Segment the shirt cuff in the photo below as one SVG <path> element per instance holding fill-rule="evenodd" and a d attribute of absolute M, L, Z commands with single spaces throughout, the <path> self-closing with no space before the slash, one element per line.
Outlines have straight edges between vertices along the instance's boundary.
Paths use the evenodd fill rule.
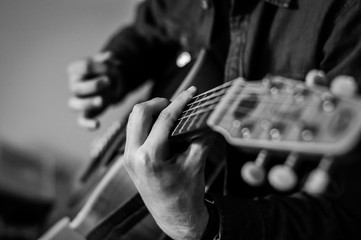
<path fill-rule="evenodd" d="M 208 211 L 209 217 L 209 219 L 205 230 L 201 238 L 201 240 L 219 240 L 220 238 L 220 218 L 217 206 L 212 196 L 211 195 L 206 193 L 204 201 Z"/>

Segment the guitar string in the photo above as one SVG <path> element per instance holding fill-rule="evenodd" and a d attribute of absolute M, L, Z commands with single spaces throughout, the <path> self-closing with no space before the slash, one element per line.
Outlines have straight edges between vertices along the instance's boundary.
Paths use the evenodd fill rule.
<path fill-rule="evenodd" d="M 197 103 L 200 102 L 205 101 L 212 98 L 216 95 L 221 95 L 223 94 L 230 88 L 234 81 L 229 81 L 215 88 L 203 93 L 193 97 L 190 103 L 186 106 L 186 110 L 184 111 L 193 111 L 192 106 Z M 255 93 L 256 92 L 245 93 L 241 93 L 243 97 L 248 97 L 248 96 L 257 94 L 260 95 L 263 93 L 266 93 L 271 92 L 271 89 L 261 89 L 265 92 L 261 92 Z M 312 92 L 314 96 L 315 95 L 320 95 L 321 97 L 325 94 L 332 98 L 336 98 L 329 92 L 326 91 L 322 92 Z M 305 88 L 299 88 L 300 92 L 294 91 L 290 91 L 285 93 L 288 94 L 292 94 L 296 96 L 297 96 L 297 93 L 302 93 L 303 90 L 307 90 L 306 85 Z M 244 87 L 243 88 L 239 90 L 242 91 L 251 83 L 247 82 L 245 82 L 240 84 L 240 87 Z M 280 95 L 278 96 L 285 96 L 284 91 L 282 91 L 282 94 L 278 93 L 276 93 Z M 212 93 L 211 95 L 207 96 L 208 93 Z M 252 102 L 249 99 L 248 102 Z M 290 88 L 285 88 L 288 89 L 292 89 Z M 183 110 L 182 115 L 184 112 Z M 187 109 L 188 106 L 189 109 Z"/>
<path fill-rule="evenodd" d="M 186 114 L 190 114 L 194 113 L 194 110 L 198 110 L 199 108 L 203 108 L 210 105 L 215 105 L 220 102 L 221 98 L 222 97 L 217 97 L 215 98 L 214 98 L 206 102 L 201 105 L 196 105 L 193 107 L 189 109 L 183 111 L 181 117 L 180 115 L 179 119 L 184 117 L 188 115 Z"/>
<path fill-rule="evenodd" d="M 211 104 L 209 103 L 215 103 L 215 104 L 219 103 L 222 97 L 221 95 L 216 95 L 212 96 L 202 99 L 197 102 L 191 103 L 189 104 L 190 108 L 184 110 L 180 118 L 186 117 L 187 113 L 203 107 L 209 105 Z M 276 105 L 282 106 L 284 102 L 270 101 L 266 101 L 262 100 L 262 103 L 268 105 L 273 105 L 278 106 Z M 241 97 L 247 97 L 256 95 L 261 97 L 262 93 L 262 92 L 254 93 L 248 93 L 246 94 L 244 93 L 238 92 L 241 93 Z M 274 96 L 278 98 L 276 100 L 281 98 L 279 97 L 289 97 L 290 95 L 294 95 L 294 93 L 292 92 L 287 92 Z M 259 102 L 257 98 L 257 100 L 249 99 L 245 99 L 248 103 L 252 103 Z M 215 97 L 215 96 L 220 96 L 220 97 L 215 99 L 219 101 L 205 102 L 206 101 Z M 206 103 L 202 105 L 198 105 L 192 106 L 196 103 L 200 102 L 204 102 Z M 235 109 L 235 110 L 242 109 L 245 107 L 240 106 Z M 304 102 L 302 106 L 308 107 L 306 106 L 310 106 Z M 320 98 L 321 102 L 321 103 L 325 101 Z M 293 101 L 297 101 L 295 96 Z M 265 93 L 269 92 L 267 91 L 263 92 Z M 311 104 L 314 105 L 318 105 L 316 104 Z M 234 104 L 232 103 L 233 104 L 228 104 L 230 105 Z M 193 114 L 194 112 L 190 113 Z M 272 97 L 272 95 L 269 96 Z"/>
<path fill-rule="evenodd" d="M 207 113 L 213 110 L 214 108 L 209 107 L 209 108 L 201 110 L 198 111 L 193 114 L 188 116 L 188 117 L 182 119 L 178 124 L 182 124 L 181 125 L 180 129 L 175 129 L 175 130 L 172 135 L 182 133 L 182 131 L 185 127 L 186 131 L 188 131 L 193 127 L 193 123 L 195 122 L 197 118 L 195 118 L 201 114 Z M 278 114 L 272 114 L 268 113 L 268 114 L 271 118 L 270 117 L 269 121 L 274 122 L 276 118 L 277 120 L 284 119 L 284 118 L 280 116 L 275 116 Z M 255 116 L 260 117 L 259 115 L 254 115 L 254 112 L 247 111 L 250 109 L 248 109 L 243 112 L 248 114 L 249 117 Z M 289 119 L 291 120 L 287 122 L 290 123 L 298 122 L 300 121 L 295 121 L 295 117 L 290 116 Z M 205 119 L 204 118 L 200 118 L 203 122 L 202 122 L 197 125 L 201 125 L 204 122 Z M 187 121 L 187 120 L 193 118 L 191 117 L 196 116 L 191 122 Z M 225 117 L 228 119 L 232 118 L 226 115 Z M 261 119 L 266 121 L 267 117 L 265 117 Z M 185 119 L 186 119 L 185 123 L 181 121 Z M 292 107 L 289 104 L 288 108 Z"/>
<path fill-rule="evenodd" d="M 194 110 L 189 114 L 183 114 L 178 120 L 180 125 L 185 118 L 185 121 L 183 122 L 183 126 L 184 125 L 190 124 L 186 121 L 193 117 L 201 114 L 207 112 L 212 111 L 215 107 L 219 101 L 220 97 L 217 101 L 212 101 L 213 105 L 212 105 L 208 103 L 201 105 L 196 105 L 196 107 L 187 110 L 188 112 L 192 110 Z M 263 106 L 266 105 L 271 105 L 278 106 L 278 107 L 275 111 L 279 110 L 279 108 L 283 107 L 287 107 L 288 109 L 291 107 L 291 103 L 285 106 L 283 102 L 277 102 L 273 101 L 271 102 L 267 102 L 263 101 Z M 239 106 L 234 109 L 233 113 L 245 114 L 249 114 L 252 109 L 252 108 L 247 107 Z M 252 100 L 248 100 L 248 102 L 257 102 Z M 204 109 L 202 109 L 207 105 L 208 105 L 208 107 Z M 195 118 L 194 118 L 191 124 L 195 121 Z M 309 106 L 305 104 L 301 107 L 305 106 Z M 201 109 L 197 111 L 193 111 L 197 109 Z"/>
<path fill-rule="evenodd" d="M 215 107 L 220 101 L 222 97 L 228 90 L 232 85 L 234 81 L 230 81 L 223 84 L 215 88 L 203 93 L 193 97 L 184 110 L 181 115 L 178 119 L 179 123 L 189 124 L 188 120 L 194 116 L 196 116 L 206 112 L 212 111 Z M 272 97 L 272 88 L 263 89 L 263 88 L 261 92 L 250 92 L 242 93 L 243 89 L 247 89 L 248 82 L 244 82 L 238 86 L 243 88 L 239 90 L 235 94 L 240 93 L 242 97 L 246 98 L 249 96 L 256 95 L 258 96 L 269 92 Z M 301 93 L 308 88 L 302 88 L 300 92 L 294 91 L 286 91 L 284 90 L 280 93 L 273 94 L 278 98 L 276 100 L 283 96 L 288 97 L 289 95 L 293 95 L 297 98 L 297 93 Z M 237 106 L 234 110 L 234 113 L 238 113 L 242 114 L 250 112 L 251 108 L 241 106 Z M 282 107 L 284 102 L 274 101 L 265 101 L 262 99 L 263 106 L 266 105 L 272 105 Z M 314 96 L 320 95 L 321 97 L 323 93 L 331 94 L 326 91 L 324 92 L 313 92 Z M 247 103 L 254 103 L 259 100 L 247 99 Z M 307 107 L 307 104 L 303 103 L 302 107 L 303 106 Z M 284 89 L 288 90 L 291 88 L 286 88 Z M 209 102 L 210 98 L 213 101 Z M 190 122 L 193 123 L 194 119 Z M 206 105 L 208 107 L 205 109 Z"/>
<path fill-rule="evenodd" d="M 208 93 L 217 91 L 221 89 L 226 88 L 232 85 L 233 83 L 233 81 L 228 81 L 230 82 L 227 82 L 214 88 L 202 93 L 197 95 L 192 98 L 193 99 L 195 99 L 204 95 L 208 94 Z"/>
<path fill-rule="evenodd" d="M 192 104 L 195 100 L 207 94 L 212 93 L 218 93 L 220 91 L 226 90 L 225 91 L 229 88 L 230 88 L 234 81 L 229 81 L 217 87 L 207 91 L 201 94 L 197 95 L 193 97 L 192 96 L 191 102 L 187 106 Z M 237 87 L 247 87 L 253 83 L 247 82 L 245 82 L 241 84 Z M 269 91 L 270 91 L 270 89 L 266 89 Z M 200 99 L 204 99 L 206 98 L 202 98 Z M 243 91 L 244 88 L 242 88 Z M 258 87 L 257 89 L 259 89 Z M 301 90 L 303 90 L 302 88 Z M 317 93 L 316 91 L 315 93 Z"/>
<path fill-rule="evenodd" d="M 209 106 L 206 108 L 213 108 L 210 110 L 213 110 L 215 106 L 219 103 L 221 99 L 219 98 L 218 98 L 211 102 L 208 102 L 202 105 L 198 105 L 194 107 L 183 112 L 182 115 L 176 120 L 180 120 L 199 114 L 197 113 L 202 113 L 203 108 L 207 106 Z M 252 108 L 249 108 L 241 106 L 237 106 L 234 110 L 233 112 L 236 113 L 245 113 L 251 109 Z M 268 102 L 264 101 L 262 105 L 266 105 L 271 106 L 269 105 L 278 106 L 282 106 L 283 102 Z M 258 102 L 255 100 L 249 100 L 246 102 L 253 103 Z M 200 111 L 195 111 L 194 113 L 194 110 L 197 110 L 200 109 Z"/>

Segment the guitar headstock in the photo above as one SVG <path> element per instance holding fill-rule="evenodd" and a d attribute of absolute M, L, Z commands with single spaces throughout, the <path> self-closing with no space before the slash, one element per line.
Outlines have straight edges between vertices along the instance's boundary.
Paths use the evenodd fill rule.
<path fill-rule="evenodd" d="M 335 156 L 343 154 L 349 151 L 359 139 L 359 133 L 361 129 L 361 100 L 354 98 L 341 98 L 332 94 L 327 88 L 323 87 L 310 88 L 301 82 L 281 77 L 274 77 L 255 82 L 246 82 L 241 79 L 235 80 L 206 123 L 214 130 L 221 133 L 231 144 L 235 146 L 303 154 Z"/>
<path fill-rule="evenodd" d="M 242 167 L 241 174 L 245 181 L 254 186 L 260 185 L 265 181 L 266 175 L 270 184 L 277 190 L 286 191 L 293 189 L 299 182 L 295 169 L 300 161 L 299 155 L 312 155 L 321 159 L 317 168 L 310 172 L 303 186 L 304 190 L 310 194 L 317 195 L 325 191 L 329 180 L 328 172 L 332 165 L 334 157 L 344 154 L 352 150 L 354 146 L 359 140 L 361 128 L 361 98 L 341 97 L 333 95 L 327 88 L 318 86 L 312 89 L 301 82 L 281 77 L 274 77 L 255 82 L 246 82 L 241 79 L 235 79 L 208 119 L 207 125 L 224 136 L 229 143 L 239 148 L 250 148 L 261 151 L 255 161 L 248 162 Z M 290 154 L 283 164 L 273 166 L 267 174 L 265 168 L 269 152 L 282 152 Z"/>

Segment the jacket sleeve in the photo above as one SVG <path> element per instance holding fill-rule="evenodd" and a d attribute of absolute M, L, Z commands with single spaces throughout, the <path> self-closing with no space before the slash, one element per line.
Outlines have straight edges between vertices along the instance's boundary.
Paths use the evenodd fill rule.
<path fill-rule="evenodd" d="M 128 91 L 136 87 L 143 82 L 154 76 L 172 59 L 179 49 L 180 45 L 176 33 L 171 31 L 176 31 L 175 27 L 170 29 L 165 20 L 168 19 L 169 5 L 170 1 L 156 0 L 150 0 L 144 1 L 137 6 L 135 18 L 132 24 L 122 28 L 112 36 L 104 46 L 103 51 L 111 51 L 116 59 L 120 61 L 123 73 L 125 77 L 125 86 Z"/>

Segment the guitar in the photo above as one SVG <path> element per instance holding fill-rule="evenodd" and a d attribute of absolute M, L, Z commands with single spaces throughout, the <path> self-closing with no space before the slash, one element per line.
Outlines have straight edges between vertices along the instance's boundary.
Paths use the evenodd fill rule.
<path fill-rule="evenodd" d="M 222 84 L 194 97 L 181 114 L 170 137 L 171 141 L 183 141 L 206 131 L 216 131 L 226 139 L 229 144 L 239 148 L 245 148 L 260 152 L 255 162 L 246 163 L 242 170 L 242 175 L 247 182 L 253 185 L 261 184 L 265 179 L 266 173 L 263 166 L 267 158 L 267 152 L 291 153 L 283 166 L 274 166 L 268 174 L 268 181 L 279 190 L 286 190 L 293 186 L 296 180 L 292 169 L 301 155 L 316 156 L 323 156 L 319 168 L 310 174 L 309 180 L 305 185 L 306 191 L 316 194 L 321 192 L 327 181 L 327 171 L 335 157 L 349 152 L 358 141 L 361 127 L 361 100 L 356 98 L 334 96 L 326 87 L 310 88 L 298 81 L 276 76 L 257 81 L 248 82 L 241 78 Z M 111 239 L 115 236 L 119 239 L 157 239 L 163 234 L 148 212 L 123 166 L 123 156 L 125 137 L 125 122 L 119 121 L 111 128 L 95 152 L 92 163 L 83 176 L 82 181 L 91 190 L 81 202 L 79 211 L 72 219 L 66 218 L 62 220 L 40 238 L 41 240 L 54 239 Z M 204 75 L 209 78 L 221 76 L 215 68 L 209 68 L 208 64 L 213 62 L 203 50 L 189 70 L 188 74 L 176 93 L 192 85 L 205 89 L 201 85 Z M 213 165 L 211 173 L 206 176 L 207 182 L 211 183 L 222 167 L 223 161 L 212 161 L 206 165 Z"/>

